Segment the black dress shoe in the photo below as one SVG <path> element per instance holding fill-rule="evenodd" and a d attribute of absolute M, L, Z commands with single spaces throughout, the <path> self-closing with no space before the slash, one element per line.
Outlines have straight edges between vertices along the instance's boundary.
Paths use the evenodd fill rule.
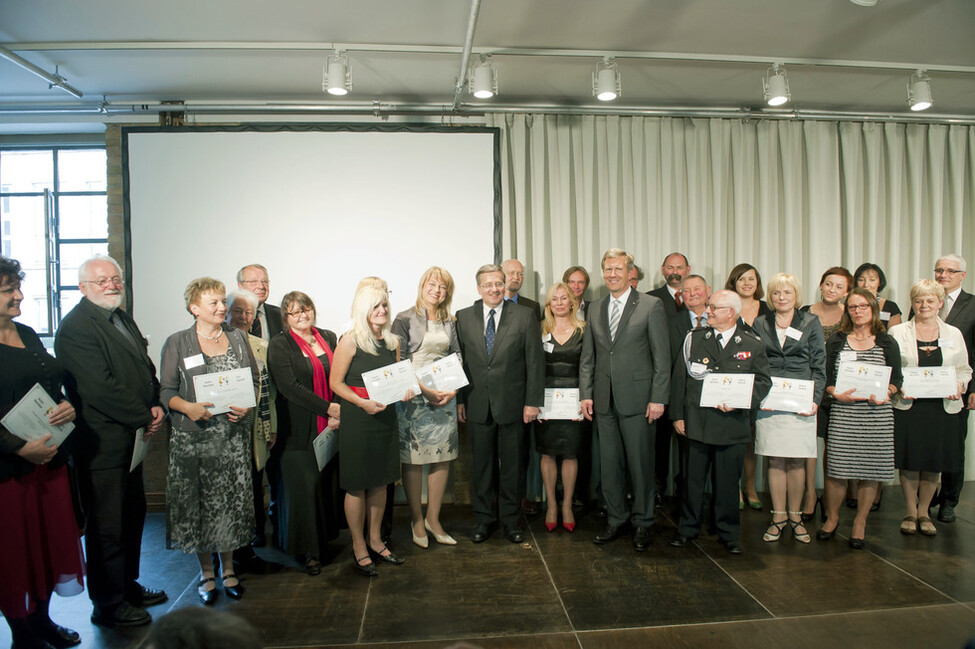
<path fill-rule="evenodd" d="M 670 546 L 678 548 L 685 548 L 690 545 L 693 539 L 689 537 L 680 534 L 674 538 L 670 542 Z"/>
<path fill-rule="evenodd" d="M 198 585 L 198 595 L 202 604 L 206 606 L 213 605 L 217 598 L 218 593 L 215 586 L 215 578 L 211 577 L 212 578 L 205 578 L 200 581 Z M 214 588 L 210 589 L 203 588 L 210 582 L 214 583 Z"/>
<path fill-rule="evenodd" d="M 538 513 L 538 510 L 535 504 L 530 501 L 526 498 L 521 498 L 521 512 L 526 515 L 534 515 Z"/>
<path fill-rule="evenodd" d="M 951 523 L 956 521 L 956 516 L 954 507 L 948 504 L 942 504 L 939 509 L 937 519 L 942 522 Z"/>
<path fill-rule="evenodd" d="M 851 536 L 848 542 L 850 549 L 861 550 L 865 548 L 865 540 L 862 538 L 857 538 Z"/>
<path fill-rule="evenodd" d="M 353 562 L 353 569 L 359 574 L 369 577 L 376 577 L 379 573 L 374 563 L 370 559 L 369 555 L 360 558 L 356 558 L 353 551 L 354 564 Z M 367 561 L 370 563 L 363 563 Z"/>
<path fill-rule="evenodd" d="M 623 532 L 623 526 L 619 526 L 607 525 L 604 529 L 595 536 L 593 540 L 594 544 L 607 544 L 620 537 Z"/>
<path fill-rule="evenodd" d="M 495 526 L 491 524 L 476 524 L 471 534 L 471 540 L 475 543 L 481 543 L 487 540 L 491 536 L 495 529 Z"/>
<path fill-rule="evenodd" d="M 168 600 L 168 595 L 162 590 L 153 590 L 134 582 L 134 585 L 127 589 L 126 600 L 135 607 L 146 607 L 160 604 Z"/>
<path fill-rule="evenodd" d="M 637 527 L 634 535 L 633 544 L 636 551 L 642 552 L 647 550 L 651 542 L 651 536 L 650 529 L 646 527 Z"/>
<path fill-rule="evenodd" d="M 91 616 L 91 622 L 94 624 L 111 628 L 122 627 L 135 627 L 149 624 L 152 620 L 151 616 L 144 609 L 133 606 L 124 600 L 123 602 L 113 609 L 96 609 Z"/>
<path fill-rule="evenodd" d="M 725 541 L 724 544 L 727 551 L 731 554 L 740 555 L 738 554 L 743 554 L 743 550 L 739 543 L 735 541 Z"/>
<path fill-rule="evenodd" d="M 505 536 L 510 542 L 515 543 L 520 543 L 524 540 L 524 536 L 523 532 L 520 528 L 516 527 L 505 528 Z"/>
<path fill-rule="evenodd" d="M 38 632 L 39 637 L 48 644 L 56 649 L 67 649 L 81 643 L 81 637 L 76 631 L 58 625 L 48 619 L 46 623 Z"/>
<path fill-rule="evenodd" d="M 836 533 L 835 529 L 831 531 L 827 531 L 821 528 L 816 531 L 816 539 L 819 541 L 828 541 L 832 539 Z"/>
<path fill-rule="evenodd" d="M 229 598 L 237 600 L 241 599 L 245 591 L 245 587 L 240 582 L 235 573 L 230 573 L 222 576 L 224 586 L 223 587 L 224 591 Z M 227 585 L 227 580 L 233 580 L 237 582 L 235 585 Z"/>
<path fill-rule="evenodd" d="M 404 559 L 395 554 L 391 551 L 389 551 L 387 546 L 384 545 L 381 551 L 374 551 L 371 547 L 367 546 L 368 554 L 374 561 L 379 561 L 395 565 L 400 565 L 404 563 Z M 382 555 L 383 550 L 389 554 Z"/>
<path fill-rule="evenodd" d="M 304 569 L 305 573 L 310 576 L 318 576 L 321 572 L 321 563 L 316 560 L 308 560 L 305 564 Z"/>

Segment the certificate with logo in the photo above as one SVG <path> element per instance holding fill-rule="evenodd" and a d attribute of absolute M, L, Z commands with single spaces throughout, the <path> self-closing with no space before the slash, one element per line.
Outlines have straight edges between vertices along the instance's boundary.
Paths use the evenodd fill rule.
<path fill-rule="evenodd" d="M 207 409 L 214 415 L 230 412 L 230 406 L 241 408 L 248 408 L 257 407 L 252 374 L 249 366 L 224 372 L 217 372 L 198 375 L 193 377 L 195 393 L 197 402 L 210 402 L 215 404 Z"/>
<path fill-rule="evenodd" d="M 838 368 L 836 383 L 833 390 L 837 393 L 842 393 L 854 388 L 853 397 L 866 399 L 873 395 L 881 400 L 887 396 L 891 371 L 891 367 L 850 361 L 840 361 Z"/>
<path fill-rule="evenodd" d="M 52 437 L 47 446 L 60 445 L 75 427 L 74 423 L 70 422 L 57 426 L 49 423 L 48 417 L 58 406 L 43 387 L 36 383 L 27 393 L 0 421 L 9 432 L 28 442 L 45 437 L 49 433 Z"/>
<path fill-rule="evenodd" d="M 772 386 L 768 394 L 761 404 L 761 409 L 798 413 L 812 413 L 813 399 L 815 387 L 814 381 L 771 376 Z"/>
<path fill-rule="evenodd" d="M 713 372 L 707 374 L 702 380 L 702 391 L 699 406 L 704 407 L 716 407 L 723 405 L 731 408 L 748 409 L 752 407 L 751 401 L 754 379 L 754 375 L 750 373 L 719 373 Z"/>
<path fill-rule="evenodd" d="M 453 353 L 431 364 L 416 369 L 416 377 L 425 387 L 444 392 L 455 391 L 469 384 L 468 379 L 463 369 L 459 353 Z"/>
<path fill-rule="evenodd" d="M 407 392 L 411 390 L 417 395 L 421 393 L 411 361 L 408 359 L 363 373 L 362 376 L 369 398 L 385 405 L 389 405 L 401 401 Z"/>
<path fill-rule="evenodd" d="M 903 381 L 901 389 L 902 395 L 912 398 L 945 398 L 958 393 L 958 384 L 955 366 L 945 367 L 919 367 L 903 368 Z"/>
<path fill-rule="evenodd" d="M 538 415 L 539 419 L 576 420 L 583 418 L 580 412 L 580 397 L 578 388 L 545 388 L 544 399 L 544 405 Z"/>
<path fill-rule="evenodd" d="M 326 427 L 313 441 L 313 446 L 319 471 L 323 470 L 327 464 L 336 454 L 338 450 L 338 439 L 339 431 Z"/>

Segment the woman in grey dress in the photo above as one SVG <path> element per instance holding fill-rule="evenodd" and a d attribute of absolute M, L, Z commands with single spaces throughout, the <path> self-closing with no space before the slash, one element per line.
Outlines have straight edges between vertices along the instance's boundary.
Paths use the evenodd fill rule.
<path fill-rule="evenodd" d="M 412 515 L 412 537 L 415 544 L 425 549 L 429 545 L 428 532 L 441 544 L 456 545 L 456 540 L 444 531 L 440 521 L 440 511 L 449 476 L 450 462 L 457 458 L 458 440 L 455 391 L 440 391 L 421 383 L 421 393 L 410 401 L 397 404 L 403 484 Z M 430 267 L 421 277 L 415 306 L 397 314 L 391 331 L 399 337 L 403 357 L 411 359 L 415 369 L 428 365 L 451 354 L 459 353 L 459 344 L 450 308 L 454 285 L 451 275 L 442 267 Z M 423 515 L 421 498 L 424 466 L 427 470 L 427 515 Z"/>
<path fill-rule="evenodd" d="M 250 543 L 254 526 L 254 512 L 251 495 L 252 427 L 249 408 L 231 406 L 229 412 L 214 414 L 209 410 L 214 404 L 197 398 L 194 387 L 194 376 L 246 368 L 250 369 L 256 401 L 259 390 L 259 371 L 244 333 L 224 324 L 227 309 L 224 283 L 211 278 L 201 278 L 191 281 L 184 294 L 187 310 L 196 318 L 192 327 L 169 336 L 162 348 L 160 398 L 170 415 L 172 427 L 169 450 L 169 467 L 167 483 L 167 547 L 197 554 L 203 574 L 197 592 L 203 604 L 213 604 L 217 591 L 211 553 L 219 553 L 223 588 L 228 597 L 239 600 L 244 590 L 233 570 L 232 551 Z"/>

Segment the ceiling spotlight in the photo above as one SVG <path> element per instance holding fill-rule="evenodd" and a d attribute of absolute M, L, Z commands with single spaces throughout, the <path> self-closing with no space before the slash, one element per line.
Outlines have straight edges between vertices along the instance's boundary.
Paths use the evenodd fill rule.
<path fill-rule="evenodd" d="M 469 75 L 469 86 L 471 94 L 478 99 L 489 99 L 498 93 L 498 75 L 488 55 L 480 55 L 480 64 L 473 67 Z"/>
<path fill-rule="evenodd" d="M 849 0 L 854 4 L 862 6 L 871 7 L 877 4 L 878 0 Z"/>
<path fill-rule="evenodd" d="M 327 57 L 323 71 L 322 90 L 330 94 L 338 96 L 346 95 L 351 88 L 351 81 L 349 69 L 349 59 L 347 53 L 343 50 L 336 50 L 334 54 Z"/>
<path fill-rule="evenodd" d="M 769 68 L 763 81 L 764 97 L 769 106 L 779 106 L 788 102 L 791 98 L 788 79 L 785 68 L 777 63 Z"/>
<path fill-rule="evenodd" d="M 923 69 L 918 69 L 911 77 L 907 86 L 908 94 L 908 103 L 912 111 L 921 111 L 930 108 L 933 104 L 933 102 L 930 85 L 930 78 Z"/>
<path fill-rule="evenodd" d="M 606 56 L 602 61 L 597 63 L 593 75 L 593 95 L 602 101 L 611 101 L 616 99 L 621 93 L 621 81 L 616 62 L 614 58 Z"/>

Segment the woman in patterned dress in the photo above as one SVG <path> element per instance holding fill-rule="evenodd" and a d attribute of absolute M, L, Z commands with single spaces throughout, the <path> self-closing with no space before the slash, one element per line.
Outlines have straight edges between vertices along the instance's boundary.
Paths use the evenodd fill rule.
<path fill-rule="evenodd" d="M 456 540 L 444 531 L 440 521 L 440 511 L 449 476 L 450 463 L 458 457 L 458 442 L 455 391 L 439 391 L 421 384 L 421 395 L 397 405 L 403 485 L 412 515 L 412 537 L 415 544 L 423 548 L 429 547 L 428 531 L 441 544 L 456 545 Z M 428 365 L 448 355 L 459 352 L 459 343 L 450 309 L 454 283 L 449 273 L 441 267 L 430 267 L 421 277 L 415 306 L 397 314 L 391 331 L 399 337 L 403 357 L 412 359 L 414 369 Z M 427 513 L 424 518 L 421 501 L 424 464 L 427 468 Z"/>
<path fill-rule="evenodd" d="M 249 367 L 256 401 L 259 394 L 260 373 L 250 348 L 246 334 L 225 324 L 227 309 L 224 283 L 207 277 L 191 281 L 184 294 L 186 307 L 195 320 L 192 327 L 169 336 L 162 349 L 160 399 L 169 412 L 172 428 L 169 450 L 169 468 L 167 480 L 167 544 L 169 548 L 197 554 L 202 574 L 197 593 L 204 604 L 213 604 L 217 595 L 212 553 L 219 553 L 223 588 L 228 597 L 239 600 L 244 590 L 233 570 L 232 551 L 248 544 L 253 537 L 254 519 L 251 474 L 252 450 L 252 427 L 249 408 L 231 406 L 229 412 L 214 414 L 209 409 L 215 404 L 195 397 L 194 376 Z"/>
<path fill-rule="evenodd" d="M 848 298 L 840 328 L 827 343 L 827 391 L 835 400 L 831 410 L 826 447 L 826 468 L 827 520 L 816 535 L 818 540 L 830 540 L 838 528 L 840 507 L 848 479 L 858 480 L 858 508 L 849 542 L 851 549 L 862 549 L 865 545 L 866 520 L 880 482 L 894 478 L 894 420 L 890 398 L 896 394 L 902 381 L 900 352 L 896 341 L 886 333 L 879 316 L 879 306 L 872 292 L 863 288 L 854 288 Z M 891 369 L 889 384 L 880 394 L 859 395 L 852 389 L 840 392 L 835 389 L 840 362 L 852 362 L 886 366 Z"/>

